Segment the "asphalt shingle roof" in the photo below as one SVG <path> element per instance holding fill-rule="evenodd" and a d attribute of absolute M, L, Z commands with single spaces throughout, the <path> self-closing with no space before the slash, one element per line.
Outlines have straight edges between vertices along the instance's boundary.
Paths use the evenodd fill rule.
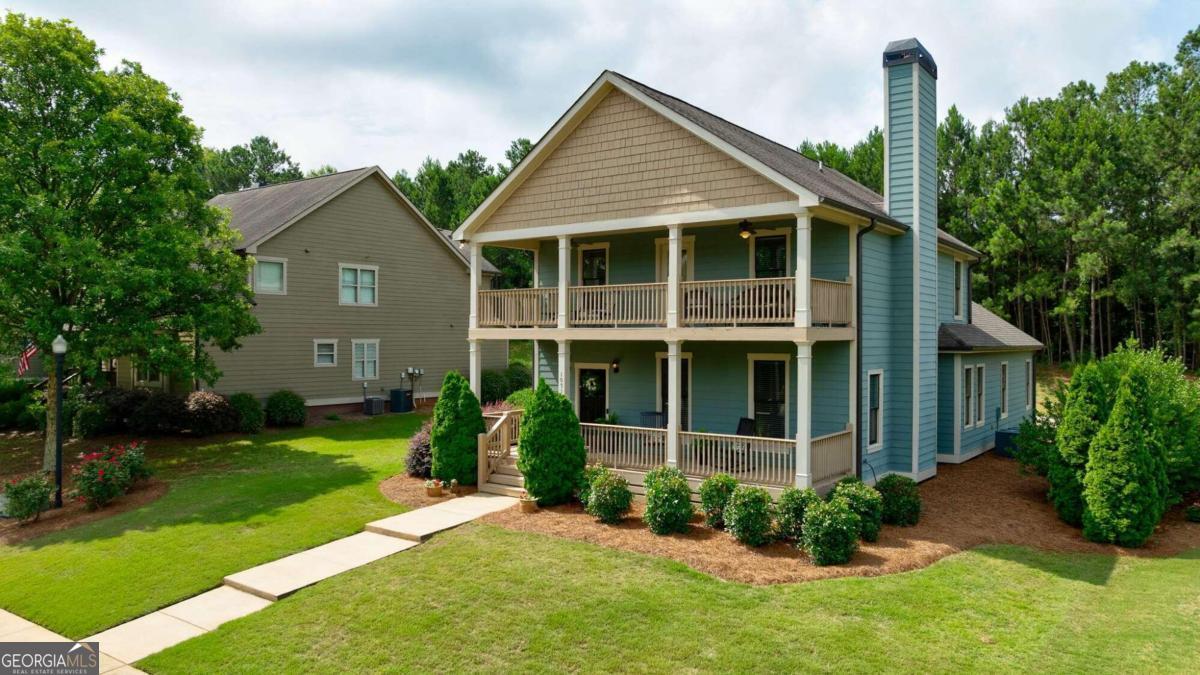
<path fill-rule="evenodd" d="M 939 350 L 955 352 L 968 351 L 1039 350 L 1044 346 L 1040 342 L 977 303 L 972 302 L 971 307 L 971 320 L 970 324 L 958 323 L 944 323 L 940 326 L 938 338 Z"/>

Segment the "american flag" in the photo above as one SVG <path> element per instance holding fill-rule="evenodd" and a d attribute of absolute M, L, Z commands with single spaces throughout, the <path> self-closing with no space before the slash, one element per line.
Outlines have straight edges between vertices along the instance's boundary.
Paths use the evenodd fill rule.
<path fill-rule="evenodd" d="M 20 353 L 17 373 L 19 377 L 23 375 L 30 369 L 30 361 L 39 349 L 35 346 L 31 341 L 26 348 Z"/>

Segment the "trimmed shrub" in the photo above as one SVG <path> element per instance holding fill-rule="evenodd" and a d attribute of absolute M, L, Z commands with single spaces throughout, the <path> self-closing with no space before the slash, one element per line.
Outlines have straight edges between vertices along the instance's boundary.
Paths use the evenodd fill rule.
<path fill-rule="evenodd" d="M 1087 463 L 1089 446 L 1107 417 L 1107 396 L 1102 376 L 1096 363 L 1092 362 L 1076 369 L 1071 380 L 1063 410 L 1063 418 L 1056 431 L 1056 453 L 1052 453 L 1047 468 L 1047 478 L 1050 484 L 1048 496 L 1060 518 L 1069 524 L 1080 526 L 1083 520 L 1083 479 Z"/>
<path fill-rule="evenodd" d="M 55 488 L 47 476 L 41 473 L 37 473 L 18 480 L 13 480 L 5 485 L 4 492 L 7 502 L 5 509 L 7 515 L 22 523 L 35 522 L 50 505 L 50 497 Z"/>
<path fill-rule="evenodd" d="M 799 489 L 794 487 L 784 488 L 776 505 L 777 519 L 777 533 L 781 538 L 793 541 L 799 541 L 802 535 L 804 514 L 814 504 L 822 501 L 820 496 L 813 488 Z"/>
<path fill-rule="evenodd" d="M 511 405 L 516 409 L 527 410 L 532 404 L 533 398 L 535 393 L 534 389 L 528 387 L 517 390 L 512 393 L 506 398 L 506 402 Z"/>
<path fill-rule="evenodd" d="M 98 399 L 105 407 L 108 413 L 110 432 L 118 432 L 128 430 L 131 418 L 150 396 L 150 391 L 143 389 L 128 389 L 112 388 L 104 391 Z"/>
<path fill-rule="evenodd" d="M 843 564 L 849 561 L 857 549 L 860 527 L 859 518 L 850 508 L 845 500 L 837 499 L 829 502 L 822 501 L 815 503 L 807 510 L 803 521 L 801 541 L 813 564 L 820 566 Z"/>
<path fill-rule="evenodd" d="M 478 435 L 486 430 L 479 402 L 470 389 L 468 381 L 456 371 L 450 371 L 445 377 L 434 409 L 430 434 L 431 452 L 431 476 L 446 482 L 454 480 L 463 485 L 473 485 L 477 483 L 477 459 Z"/>
<path fill-rule="evenodd" d="M 756 547 L 764 545 L 771 541 L 774 504 L 768 491 L 763 488 L 747 486 L 738 486 L 730 497 L 724 513 L 726 528 L 736 539 L 744 544 Z"/>
<path fill-rule="evenodd" d="M 273 426 L 283 427 L 290 426 L 303 426 L 307 420 L 307 411 L 304 399 L 299 395 L 289 390 L 280 390 L 271 394 L 268 398 L 264 410 L 267 423 Z"/>
<path fill-rule="evenodd" d="M 525 489 L 543 506 L 563 503 L 571 499 L 581 482 L 586 462 L 586 454 L 577 417 L 569 400 L 551 389 L 543 380 L 539 384 L 529 408 L 525 408 L 520 428 L 518 466 L 525 479 Z"/>
<path fill-rule="evenodd" d="M 1186 507 L 1185 512 L 1185 517 L 1188 522 L 1200 523 L 1200 502 L 1196 502 Z"/>
<path fill-rule="evenodd" d="M 1091 541 L 1115 543 L 1124 546 L 1140 547 L 1153 532 L 1166 509 L 1169 488 L 1160 440 L 1154 421 L 1155 414 L 1147 380 L 1142 372 L 1135 370 L 1127 375 L 1121 385 L 1113 412 L 1091 445 L 1084 486 L 1083 534 Z"/>
<path fill-rule="evenodd" d="M 72 427 L 73 435 L 80 438 L 92 438 L 105 432 L 112 426 L 110 421 L 109 412 L 100 401 L 83 401 L 76 407 Z"/>
<path fill-rule="evenodd" d="M 128 430 L 138 434 L 162 435 L 178 433 L 185 427 L 187 416 L 187 409 L 183 398 L 164 391 L 157 391 L 149 394 L 128 419 Z"/>
<path fill-rule="evenodd" d="M 483 402 L 488 403 L 504 400 L 510 392 L 508 386 L 508 380 L 504 371 L 492 370 L 486 370 L 482 372 L 481 383 L 481 396 Z"/>
<path fill-rule="evenodd" d="M 410 438 L 408 454 L 406 460 L 406 470 L 409 476 L 425 479 L 431 478 L 432 461 L 431 440 L 432 419 L 427 419 L 416 434 Z"/>
<path fill-rule="evenodd" d="M 234 431 L 238 428 L 240 420 L 239 412 L 232 407 L 228 399 L 221 395 L 210 391 L 193 391 L 184 399 L 188 415 L 187 427 L 193 435 L 204 436 L 220 433 L 228 433 Z"/>
<path fill-rule="evenodd" d="M 889 474 L 877 482 L 875 487 L 882 497 L 882 522 L 889 525 L 910 526 L 917 524 L 922 508 L 922 504 L 917 484 L 914 480 L 905 476 L 894 474 Z"/>
<path fill-rule="evenodd" d="M 1060 382 L 1053 387 L 1045 403 L 1046 412 L 1035 411 L 1033 417 L 1025 419 L 1020 424 L 1015 441 L 1014 457 L 1024 469 L 1040 476 L 1047 476 L 1055 455 L 1058 451 L 1056 444 L 1057 427 L 1061 421 L 1068 388 Z"/>
<path fill-rule="evenodd" d="M 594 476 L 590 484 L 589 495 L 585 508 L 586 512 L 606 524 L 615 524 L 620 522 L 629 511 L 632 503 L 632 493 L 629 488 L 626 480 L 610 470 L 602 468 Z"/>
<path fill-rule="evenodd" d="M 834 487 L 830 495 L 830 501 L 844 501 L 847 505 L 859 518 L 860 536 L 867 542 L 877 541 L 882 524 L 883 502 L 882 495 L 875 489 L 861 482 L 839 481 Z"/>
<path fill-rule="evenodd" d="M 237 416 L 237 431 L 248 434 L 256 434 L 262 432 L 265 426 L 265 414 L 262 406 L 259 401 L 254 395 L 242 392 L 233 394 L 228 401 Z"/>
<path fill-rule="evenodd" d="M 114 459 L 122 466 L 132 485 L 150 478 L 153 473 L 147 462 L 144 451 L 144 446 L 138 442 L 128 443 L 128 444 L 109 447 L 104 450 L 104 456 L 109 459 Z"/>
<path fill-rule="evenodd" d="M 686 479 L 682 472 L 675 468 L 667 467 L 659 467 L 648 472 L 645 477 L 646 507 L 643 518 L 649 529 L 655 534 L 662 535 L 687 531 L 694 512 L 690 499 L 691 491 Z"/>
<path fill-rule="evenodd" d="M 585 466 L 581 481 L 577 494 L 577 498 L 586 509 L 590 495 L 591 489 L 591 485 L 595 478 L 609 470 L 601 464 Z"/>
<path fill-rule="evenodd" d="M 700 485 L 698 491 L 701 503 L 701 508 L 705 516 L 705 521 L 708 526 L 721 530 L 725 526 L 724 513 L 729 499 L 738 485 L 737 480 L 728 474 L 722 473 L 717 473 L 704 480 Z"/>
<path fill-rule="evenodd" d="M 530 388 L 532 381 L 532 373 L 529 367 L 522 363 L 510 363 L 505 372 L 507 383 L 506 397 L 510 396 L 514 393 L 522 389 Z"/>

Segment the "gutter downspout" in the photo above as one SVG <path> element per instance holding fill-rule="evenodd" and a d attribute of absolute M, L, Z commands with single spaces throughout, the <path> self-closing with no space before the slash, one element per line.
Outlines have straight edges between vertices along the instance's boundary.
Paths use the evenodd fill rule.
<path fill-rule="evenodd" d="M 857 435 L 854 451 L 855 463 L 855 476 L 861 479 L 862 475 L 862 437 L 864 429 L 862 425 L 862 359 L 863 347 L 862 343 L 863 327 L 862 283 L 863 275 L 862 257 L 863 253 L 862 241 L 864 236 L 876 229 L 877 224 L 874 218 L 871 218 L 868 227 L 857 232 L 856 253 L 856 267 L 858 279 L 856 281 L 856 337 L 855 362 L 854 366 L 858 385 L 859 394 L 856 401 L 855 410 L 855 427 Z"/>

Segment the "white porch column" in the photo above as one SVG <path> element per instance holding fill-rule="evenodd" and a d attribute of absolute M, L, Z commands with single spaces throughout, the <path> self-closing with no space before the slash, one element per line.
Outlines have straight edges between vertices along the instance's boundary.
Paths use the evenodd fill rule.
<path fill-rule="evenodd" d="M 558 367 L 557 378 L 558 382 L 559 392 L 570 399 L 574 399 L 570 386 L 571 370 L 570 347 L 571 343 L 569 340 L 557 340 Z"/>
<path fill-rule="evenodd" d="M 810 216 L 806 209 L 797 214 L 795 282 L 795 293 L 796 297 L 794 327 L 807 328 L 811 326 L 811 229 Z"/>
<path fill-rule="evenodd" d="M 482 346 L 480 339 L 468 339 L 469 347 L 469 380 L 471 390 L 477 398 L 481 396 L 481 372 L 482 356 L 481 352 Z"/>
<path fill-rule="evenodd" d="M 479 327 L 479 293 L 481 285 L 481 244 L 471 242 L 469 251 L 470 277 L 469 329 L 475 329 Z"/>
<path fill-rule="evenodd" d="M 667 341 L 668 378 L 667 397 L 667 466 L 676 467 L 678 463 L 679 437 L 681 416 L 681 343 L 677 340 Z"/>
<path fill-rule="evenodd" d="M 796 465 L 795 486 L 801 488 L 812 487 L 811 460 L 811 408 L 812 388 L 811 369 L 812 347 L 810 342 L 797 342 L 797 376 L 798 380 L 797 393 L 796 428 Z"/>
<path fill-rule="evenodd" d="M 531 387 L 536 390 L 539 383 L 539 379 L 541 360 L 540 362 L 541 355 L 538 340 L 533 340 L 531 349 L 532 377 Z"/>
<path fill-rule="evenodd" d="M 558 316 L 557 327 L 562 330 L 568 327 L 568 293 L 570 270 L 570 237 L 561 234 L 558 238 Z"/>
<path fill-rule="evenodd" d="M 858 263 L 858 226 L 848 228 L 849 238 L 849 281 L 851 285 L 851 326 L 857 326 L 858 314 L 857 309 L 858 303 L 857 280 L 859 276 Z"/>
<path fill-rule="evenodd" d="M 681 271 L 681 226 L 677 224 L 669 225 L 668 254 L 668 259 L 667 321 L 667 328 L 676 328 L 680 326 L 679 314 Z"/>

